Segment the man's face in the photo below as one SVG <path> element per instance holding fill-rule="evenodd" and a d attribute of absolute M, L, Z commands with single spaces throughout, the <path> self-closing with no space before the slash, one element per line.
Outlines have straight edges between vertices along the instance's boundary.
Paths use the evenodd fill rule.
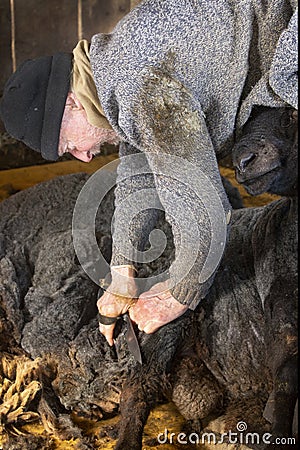
<path fill-rule="evenodd" d="M 95 154 L 100 153 L 100 146 L 106 142 L 117 144 L 118 140 L 116 135 L 113 131 L 102 129 L 90 124 L 87 120 L 86 112 L 79 101 L 73 93 L 69 93 L 67 98 L 64 112 L 61 124 L 58 152 L 60 156 L 66 153 L 70 153 L 76 158 L 85 162 L 90 162 Z"/>

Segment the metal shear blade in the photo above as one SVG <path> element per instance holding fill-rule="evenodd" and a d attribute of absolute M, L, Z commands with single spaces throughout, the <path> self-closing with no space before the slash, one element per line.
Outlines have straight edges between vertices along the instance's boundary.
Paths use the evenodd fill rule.
<path fill-rule="evenodd" d="M 134 356 L 135 360 L 142 364 L 142 359 L 139 344 L 133 327 L 132 322 L 128 313 L 125 313 L 123 316 L 125 321 L 127 325 L 127 329 L 125 332 L 125 336 L 128 347 L 133 356 Z"/>

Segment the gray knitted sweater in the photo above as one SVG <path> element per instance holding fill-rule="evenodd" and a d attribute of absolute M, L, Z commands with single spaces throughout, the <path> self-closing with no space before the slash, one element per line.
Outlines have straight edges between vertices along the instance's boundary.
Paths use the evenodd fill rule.
<path fill-rule="evenodd" d="M 219 208 L 213 220 L 222 223 L 223 216 L 228 219 L 230 207 L 220 179 L 217 159 L 230 151 L 234 138 L 248 118 L 254 105 L 281 106 L 289 104 L 297 108 L 297 43 L 296 0 L 145 0 L 121 20 L 111 34 L 100 34 L 93 36 L 90 51 L 91 64 L 99 98 L 107 119 L 122 140 L 115 201 L 118 208 L 127 201 L 123 212 L 140 210 L 131 222 L 123 213 L 116 216 L 114 225 L 112 265 L 135 263 L 138 255 L 127 244 L 142 252 L 148 241 L 149 232 L 154 228 L 159 208 L 163 209 L 172 228 L 176 254 L 168 276 L 177 281 L 171 291 L 177 300 L 193 309 L 206 294 L 211 283 L 217 266 L 213 266 L 209 277 L 199 277 L 209 253 L 213 237 L 212 218 L 208 211 L 208 201 L 217 194 L 224 209 L 222 215 Z M 198 170 L 202 183 L 199 191 L 193 170 L 187 172 L 178 158 L 190 163 Z M 139 162 L 123 157 L 139 153 L 144 159 L 142 171 Z M 220 241 L 217 253 L 223 254 L 224 242 Z M 153 191 L 158 196 L 155 202 Z"/>

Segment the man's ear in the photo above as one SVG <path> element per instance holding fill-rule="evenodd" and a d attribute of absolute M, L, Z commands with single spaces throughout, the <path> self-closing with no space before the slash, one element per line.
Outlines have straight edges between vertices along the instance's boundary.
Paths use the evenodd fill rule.
<path fill-rule="evenodd" d="M 83 106 L 75 94 L 76 93 L 70 92 L 67 94 L 66 105 L 69 109 L 74 110 L 80 110 L 84 109 Z"/>

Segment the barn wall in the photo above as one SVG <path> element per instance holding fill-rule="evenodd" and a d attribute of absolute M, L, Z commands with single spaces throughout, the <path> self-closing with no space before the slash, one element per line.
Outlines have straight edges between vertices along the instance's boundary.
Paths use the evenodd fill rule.
<path fill-rule="evenodd" d="M 0 37 L 1 41 L 0 52 L 1 69 L 0 76 L 0 92 L 3 88 L 3 85 L 15 66 L 19 65 L 23 60 L 60 51 L 71 51 L 79 39 L 84 38 L 90 40 L 93 34 L 100 32 L 109 32 L 120 19 L 127 13 L 134 2 L 127 0 L 54 0 L 12 0 L 1 0 L 0 7 Z"/>
<path fill-rule="evenodd" d="M 50 55 L 59 51 L 71 52 L 80 38 L 90 40 L 93 35 L 100 32 L 106 33 L 111 31 L 118 21 L 140 1 L 138 0 L 12 0 L 0 0 L 0 61 L 1 65 L 0 78 L 0 97 L 3 90 L 5 82 L 22 61 L 44 55 Z M 44 162 L 39 154 L 26 148 L 23 144 L 13 145 L 6 141 L 7 135 L 3 139 L 4 127 L 0 119 L 0 170 L 8 168 L 35 164 Z"/>

